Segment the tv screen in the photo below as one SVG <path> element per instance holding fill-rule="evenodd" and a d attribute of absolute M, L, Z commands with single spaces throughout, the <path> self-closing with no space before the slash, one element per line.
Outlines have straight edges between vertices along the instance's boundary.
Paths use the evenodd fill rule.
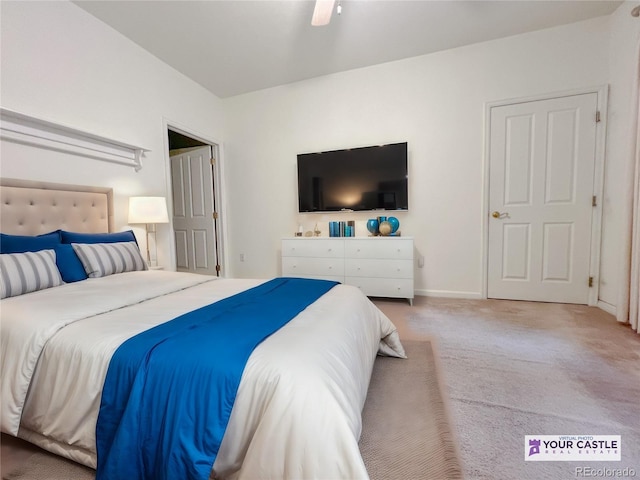
<path fill-rule="evenodd" d="M 370 210 L 408 210 L 407 173 L 407 142 L 400 143 L 297 155 L 299 212 L 323 212 L 349 210 L 357 211 Z"/>

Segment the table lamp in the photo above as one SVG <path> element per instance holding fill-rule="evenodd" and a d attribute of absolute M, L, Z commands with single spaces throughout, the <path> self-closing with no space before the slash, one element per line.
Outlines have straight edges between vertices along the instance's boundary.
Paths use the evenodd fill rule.
<path fill-rule="evenodd" d="M 150 266 L 156 266 L 157 262 L 156 229 L 156 224 L 169 222 L 165 197 L 129 197 L 129 209 L 128 224 L 146 224 L 147 260 Z M 153 248 L 154 252 L 153 261 L 150 252 L 150 237 L 153 236 Z"/>

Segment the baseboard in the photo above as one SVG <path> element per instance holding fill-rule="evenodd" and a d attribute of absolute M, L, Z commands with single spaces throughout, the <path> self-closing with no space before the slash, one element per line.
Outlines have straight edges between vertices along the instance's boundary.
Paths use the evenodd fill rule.
<path fill-rule="evenodd" d="M 449 298 L 474 299 L 482 299 L 484 298 L 481 293 L 475 292 L 453 291 L 437 290 L 427 290 L 419 289 L 414 292 L 416 296 L 438 297 Z"/>
<path fill-rule="evenodd" d="M 610 304 L 601 300 L 599 300 L 596 306 L 601 309 L 615 317 L 617 315 L 617 311 L 616 306 Z"/>
<path fill-rule="evenodd" d="M 481 293 L 473 292 L 456 291 L 436 290 L 432 290 L 416 289 L 414 293 L 419 296 L 451 298 L 472 299 L 484 299 Z M 615 317 L 617 313 L 616 306 L 603 301 L 599 300 L 596 306 L 599 308 Z"/>

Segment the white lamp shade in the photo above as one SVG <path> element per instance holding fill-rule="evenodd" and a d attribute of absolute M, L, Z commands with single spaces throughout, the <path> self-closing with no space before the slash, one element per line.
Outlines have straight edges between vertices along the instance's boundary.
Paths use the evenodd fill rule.
<path fill-rule="evenodd" d="M 147 224 L 168 223 L 169 221 L 165 197 L 130 197 L 129 202 L 129 212 L 128 223 L 133 224 Z"/>

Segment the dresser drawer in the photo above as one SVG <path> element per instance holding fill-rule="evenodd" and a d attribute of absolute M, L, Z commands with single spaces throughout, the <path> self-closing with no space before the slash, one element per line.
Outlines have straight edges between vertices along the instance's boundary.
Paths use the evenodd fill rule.
<path fill-rule="evenodd" d="M 333 258 L 344 258 L 344 240 L 316 239 L 282 239 L 282 257 L 310 257 Z"/>
<path fill-rule="evenodd" d="M 345 276 L 361 277 L 384 278 L 398 278 L 413 279 L 413 260 L 379 259 L 359 259 L 347 258 L 345 261 Z"/>
<path fill-rule="evenodd" d="M 305 278 L 321 280 L 335 281 L 340 283 L 344 283 L 344 276 L 321 275 L 307 275 L 301 274 L 295 275 L 292 274 L 288 275 L 282 275 L 284 276 L 301 278 Z"/>
<path fill-rule="evenodd" d="M 311 276 L 315 278 L 326 278 L 327 276 L 338 277 L 344 276 L 344 258 L 298 257 L 282 257 L 282 272 L 283 276 Z"/>
<path fill-rule="evenodd" d="M 414 299 L 413 283 L 413 279 L 370 278 L 360 277 L 355 277 L 347 276 L 345 280 L 345 284 L 356 286 L 367 296 L 380 297 L 406 298 L 410 299 Z"/>
<path fill-rule="evenodd" d="M 392 259 L 400 259 L 413 260 L 413 242 L 411 239 L 379 238 L 371 238 L 369 239 L 349 240 L 345 241 L 345 257 L 350 258 Z"/>

